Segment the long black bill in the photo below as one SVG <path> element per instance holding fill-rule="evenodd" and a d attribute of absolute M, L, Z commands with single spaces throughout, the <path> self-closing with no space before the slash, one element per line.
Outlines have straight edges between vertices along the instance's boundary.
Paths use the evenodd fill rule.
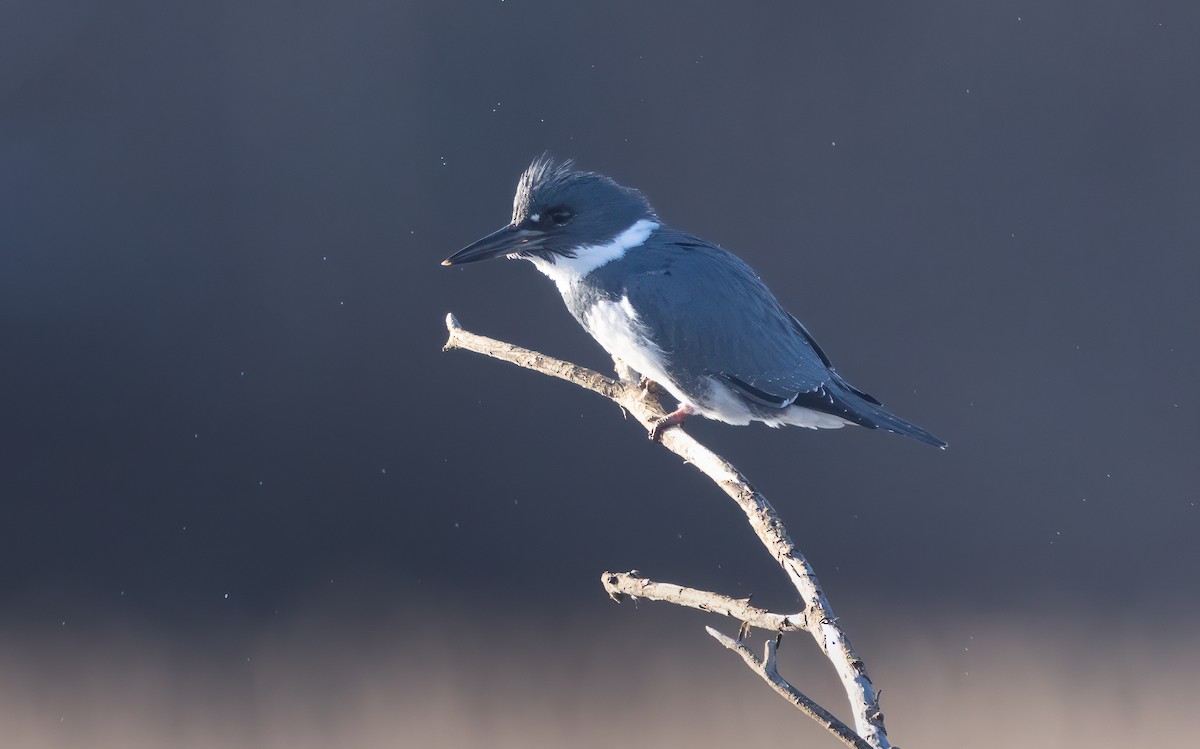
<path fill-rule="evenodd" d="M 537 248 L 545 237 L 541 231 L 520 228 L 510 224 L 460 250 L 441 263 L 446 266 L 475 262 L 494 258 L 514 253 L 529 251 Z"/>

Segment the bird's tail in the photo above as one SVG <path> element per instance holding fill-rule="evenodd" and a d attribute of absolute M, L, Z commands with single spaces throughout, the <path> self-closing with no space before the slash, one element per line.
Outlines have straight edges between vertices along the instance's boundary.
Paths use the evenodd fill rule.
<path fill-rule="evenodd" d="M 830 389 L 830 393 L 839 409 L 838 415 L 868 428 L 880 428 L 896 434 L 910 437 L 925 443 L 944 449 L 948 444 L 927 431 L 894 415 L 886 409 L 873 397 L 855 388 L 835 374 L 835 380 Z"/>

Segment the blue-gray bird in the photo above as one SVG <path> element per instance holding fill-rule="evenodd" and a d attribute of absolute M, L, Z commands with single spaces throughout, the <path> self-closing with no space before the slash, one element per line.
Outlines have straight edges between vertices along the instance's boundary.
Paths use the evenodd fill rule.
<path fill-rule="evenodd" d="M 653 427 L 651 439 L 694 414 L 737 426 L 760 420 L 770 426 L 793 425 L 816 429 L 837 428 L 850 424 L 883 429 L 943 448 L 946 443 L 884 409 L 879 401 L 845 381 L 805 327 L 779 303 L 756 273 L 738 257 L 715 245 L 662 224 L 645 196 L 600 174 L 575 170 L 571 164 L 544 157 L 535 160 L 519 178 L 510 223 L 449 257 L 442 265 L 455 265 L 499 257 L 527 260 L 555 282 L 571 314 L 613 358 L 618 373 L 626 382 L 640 377 L 658 384 L 679 401 L 679 408 Z"/>

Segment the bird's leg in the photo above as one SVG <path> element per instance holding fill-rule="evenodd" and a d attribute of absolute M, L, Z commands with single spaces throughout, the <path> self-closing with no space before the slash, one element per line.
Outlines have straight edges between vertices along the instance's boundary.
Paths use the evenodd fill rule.
<path fill-rule="evenodd" d="M 620 382 L 627 385 L 636 385 L 643 392 L 643 396 L 657 396 L 662 392 L 661 387 L 655 382 L 635 370 L 618 357 L 613 356 L 614 370 Z"/>
<path fill-rule="evenodd" d="M 655 422 L 649 432 L 649 439 L 656 442 L 661 440 L 662 436 L 666 429 L 682 424 L 686 419 L 694 413 L 692 408 L 682 404 L 678 409 L 663 417 Z"/>
<path fill-rule="evenodd" d="M 662 389 L 660 385 L 647 377 L 642 376 L 638 384 L 639 388 L 643 391 L 643 396 L 657 396 L 662 393 Z"/>

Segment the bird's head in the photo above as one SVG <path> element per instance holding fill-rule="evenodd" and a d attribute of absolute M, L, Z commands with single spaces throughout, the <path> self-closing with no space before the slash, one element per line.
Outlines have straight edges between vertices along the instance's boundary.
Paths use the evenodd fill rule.
<path fill-rule="evenodd" d="M 442 265 L 454 265 L 501 257 L 536 259 L 554 263 L 563 258 L 580 258 L 591 250 L 610 244 L 639 221 L 656 221 L 654 212 L 646 198 L 636 190 L 624 187 L 607 177 L 596 173 L 574 170 L 571 161 L 556 162 L 546 155 L 535 160 L 520 177 L 514 199 L 512 219 L 509 224 L 459 251 L 444 261 Z"/>

